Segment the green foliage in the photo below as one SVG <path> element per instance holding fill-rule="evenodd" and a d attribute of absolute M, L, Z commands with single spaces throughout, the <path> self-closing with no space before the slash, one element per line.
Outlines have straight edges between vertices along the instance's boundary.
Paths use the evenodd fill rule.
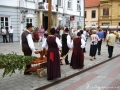
<path fill-rule="evenodd" d="M 14 72 L 15 74 L 15 70 L 19 70 L 21 74 L 22 70 L 26 69 L 25 68 L 27 63 L 28 65 L 31 61 L 36 59 L 36 57 L 34 56 L 28 56 L 18 55 L 15 53 L 12 54 L 5 54 L 7 55 L 0 54 L 0 67 L 4 67 L 3 77 L 6 75 L 10 75 L 11 76 Z"/>
<path fill-rule="evenodd" d="M 79 29 L 81 29 L 81 26 L 76 27 Z"/>

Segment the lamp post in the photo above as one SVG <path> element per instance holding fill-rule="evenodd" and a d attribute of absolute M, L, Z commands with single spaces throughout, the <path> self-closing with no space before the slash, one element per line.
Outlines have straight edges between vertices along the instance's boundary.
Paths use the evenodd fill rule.
<path fill-rule="evenodd" d="M 52 14 L 51 10 L 52 4 L 52 0 L 48 0 L 48 34 L 50 34 L 51 24 L 52 26 L 52 19 L 51 21 L 52 17 L 51 19 Z"/>
<path fill-rule="evenodd" d="M 81 12 L 80 0 L 79 1 L 79 26 L 80 24 Z"/>

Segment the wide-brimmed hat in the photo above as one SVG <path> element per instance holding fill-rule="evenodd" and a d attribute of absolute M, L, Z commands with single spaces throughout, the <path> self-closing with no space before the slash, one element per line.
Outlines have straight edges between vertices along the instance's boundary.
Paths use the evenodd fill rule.
<path fill-rule="evenodd" d="M 26 28 L 33 27 L 35 26 L 32 26 L 32 23 L 27 23 Z"/>

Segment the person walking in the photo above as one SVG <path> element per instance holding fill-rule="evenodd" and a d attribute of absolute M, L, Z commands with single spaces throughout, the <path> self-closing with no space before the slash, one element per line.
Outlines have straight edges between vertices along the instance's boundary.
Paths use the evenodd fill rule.
<path fill-rule="evenodd" d="M 71 65 L 73 69 L 83 68 L 84 64 L 84 56 L 83 49 L 81 49 L 85 47 L 85 41 L 80 37 L 81 35 L 79 31 L 77 34 L 77 37 L 75 37 L 71 44 L 71 48 L 73 48 L 72 57 L 71 58 L 70 67 Z"/>
<path fill-rule="evenodd" d="M 83 35 L 83 30 L 80 30 L 81 36 L 81 37 L 85 42 L 86 44 L 86 38 L 84 34 Z M 85 54 L 86 52 L 86 48 L 84 46 L 83 51 Z"/>
<path fill-rule="evenodd" d="M 118 36 L 119 42 L 120 44 L 120 28 L 118 31 Z"/>
<path fill-rule="evenodd" d="M 3 38 L 3 43 L 6 43 L 4 42 L 8 43 L 7 36 L 7 32 L 5 28 L 6 27 L 2 27 L 2 32 L 1 30 Z"/>
<path fill-rule="evenodd" d="M 62 55 L 61 53 L 62 57 L 68 53 L 69 49 L 71 49 L 71 38 L 69 34 L 68 35 L 69 29 L 67 27 L 64 31 L 64 35 L 63 33 L 61 40 L 62 38 Z M 65 59 L 66 66 L 67 65 L 69 64 L 68 58 L 68 54 Z"/>
<path fill-rule="evenodd" d="M 39 33 L 39 39 L 38 44 L 39 46 L 39 42 L 42 42 L 44 35 L 45 31 L 42 25 L 41 26 L 38 31 Z"/>
<path fill-rule="evenodd" d="M 38 52 L 40 51 L 36 51 L 34 45 L 31 33 L 32 31 L 32 26 L 33 28 L 32 24 L 30 24 L 28 23 L 26 27 L 28 29 L 22 33 L 21 37 L 22 41 L 21 39 L 22 50 L 25 56 L 31 56 L 32 55 L 32 51 L 36 54 L 40 53 Z M 30 75 L 33 73 L 29 72 L 24 71 L 24 75 Z M 26 64 L 26 69 L 25 70 L 31 67 L 31 66 L 29 63 L 27 66 Z"/>
<path fill-rule="evenodd" d="M 100 40 L 99 42 L 98 40 L 98 47 L 97 45 L 98 51 L 98 55 L 101 55 L 101 49 L 102 41 L 104 38 L 104 33 L 100 27 L 98 27 L 98 33 L 97 34 Z"/>
<path fill-rule="evenodd" d="M 116 38 L 116 36 L 112 30 L 107 38 L 107 45 L 105 46 L 108 46 L 108 56 L 109 54 L 108 58 L 111 58 L 113 54 L 113 50 Z"/>
<path fill-rule="evenodd" d="M 93 59 L 96 59 L 96 54 L 98 41 L 100 40 L 97 34 L 96 35 L 96 30 L 92 30 L 92 33 L 90 37 L 91 41 L 90 46 L 90 51 L 89 55 L 91 56 L 90 58 L 91 62 Z"/>
<path fill-rule="evenodd" d="M 11 25 L 8 31 L 9 33 L 9 42 L 13 42 L 13 29 Z"/>
<path fill-rule="evenodd" d="M 50 31 L 51 36 L 50 34 L 44 42 L 43 41 L 42 48 L 45 49 L 48 45 L 47 58 L 47 79 L 49 80 L 53 80 L 53 79 L 61 77 L 60 64 L 60 60 L 59 49 L 61 49 L 62 45 L 58 37 L 55 36 L 55 29 L 53 28 L 51 28 Z"/>

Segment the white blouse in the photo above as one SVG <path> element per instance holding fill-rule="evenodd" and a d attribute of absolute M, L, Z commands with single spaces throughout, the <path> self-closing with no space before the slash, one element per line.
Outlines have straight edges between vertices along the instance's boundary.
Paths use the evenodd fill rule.
<path fill-rule="evenodd" d="M 58 37 L 56 37 L 56 42 L 59 49 L 61 49 L 62 45 Z M 43 45 L 42 43 L 42 48 L 47 48 L 48 45 L 46 40 L 48 39 L 44 40 Z"/>
<path fill-rule="evenodd" d="M 94 45 L 96 45 L 100 39 L 99 38 L 97 34 L 92 34 L 91 37 L 91 45 L 94 41 Z"/>
<path fill-rule="evenodd" d="M 85 48 L 85 42 L 81 37 L 81 48 Z M 75 47 L 74 46 L 73 43 L 73 39 L 71 43 L 71 48 Z"/>
<path fill-rule="evenodd" d="M 7 31 L 6 33 L 6 29 L 2 29 L 2 35 L 6 35 Z"/>

